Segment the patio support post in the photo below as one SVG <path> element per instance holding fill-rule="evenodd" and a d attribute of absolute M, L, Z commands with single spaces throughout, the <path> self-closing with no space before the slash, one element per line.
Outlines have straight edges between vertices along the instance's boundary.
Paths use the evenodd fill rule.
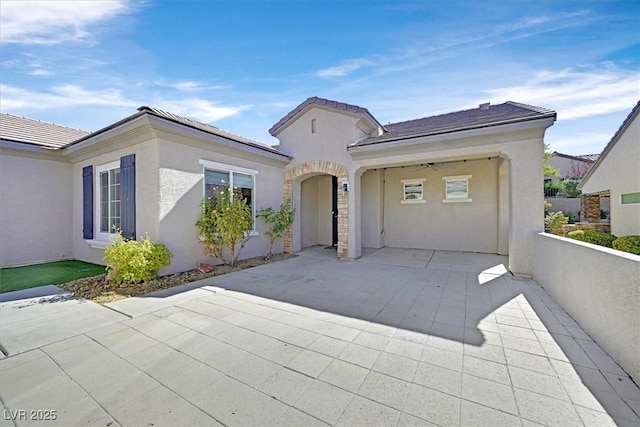
<path fill-rule="evenodd" d="M 348 216 L 348 246 L 347 259 L 353 260 L 358 258 L 362 255 L 361 240 L 361 173 L 365 171 L 350 171 L 349 176 L 348 207 L 349 211 Z"/>
<path fill-rule="evenodd" d="M 542 138 L 515 142 L 505 152 L 510 159 L 509 177 L 510 175 L 509 208 L 509 268 L 513 274 L 526 277 L 531 277 L 533 273 L 534 235 L 544 230 L 544 197 L 542 184 L 543 180 L 543 147 Z"/>

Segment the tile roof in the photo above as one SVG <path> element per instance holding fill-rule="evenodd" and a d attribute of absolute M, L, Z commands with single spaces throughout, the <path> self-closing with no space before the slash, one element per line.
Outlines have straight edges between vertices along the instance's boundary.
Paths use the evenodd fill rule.
<path fill-rule="evenodd" d="M 205 132 L 211 134 L 235 141 L 245 145 L 251 146 L 274 153 L 284 155 L 272 146 L 253 140 L 244 137 L 221 129 L 211 125 L 196 121 L 158 109 L 146 106 L 142 106 L 138 108 L 138 112 L 146 113 L 172 121 L 176 123 L 188 126 Z"/>
<path fill-rule="evenodd" d="M 15 142 L 19 142 L 52 149 L 59 149 L 79 139 L 89 135 L 89 132 L 28 118 L 16 116 L 5 113 L 0 113 L 0 139 Z"/>
<path fill-rule="evenodd" d="M 584 155 L 578 155 L 577 157 L 585 159 L 592 162 L 596 162 L 598 159 L 600 155 L 601 154 L 586 154 Z"/>
<path fill-rule="evenodd" d="M 599 154 L 581 155 L 576 156 L 557 152 L 558 151 L 554 151 L 553 154 L 555 156 L 562 157 L 573 160 L 590 163 L 594 163 L 597 159 L 599 156 Z"/>
<path fill-rule="evenodd" d="M 269 129 L 269 133 L 274 136 L 284 126 L 297 115 L 311 105 L 316 105 L 339 110 L 362 116 L 376 124 L 379 128 L 384 128 L 367 109 L 359 106 L 340 102 L 314 96 L 307 99 L 292 110 Z"/>
<path fill-rule="evenodd" d="M 434 135 L 481 128 L 544 118 L 556 118 L 555 111 L 539 107 L 509 101 L 502 104 L 495 105 L 483 104 L 478 108 L 396 123 L 392 123 L 385 125 L 386 132 L 380 136 L 369 138 L 358 142 L 351 146 L 361 146 L 423 136 Z"/>

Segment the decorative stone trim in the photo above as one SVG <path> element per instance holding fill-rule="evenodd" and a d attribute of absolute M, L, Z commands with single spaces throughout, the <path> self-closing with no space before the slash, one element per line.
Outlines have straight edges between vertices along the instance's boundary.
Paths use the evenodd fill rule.
<path fill-rule="evenodd" d="M 283 189 L 284 199 L 293 200 L 293 181 L 302 181 L 307 175 L 321 173 L 338 177 L 338 240 L 337 255 L 340 260 L 348 260 L 348 210 L 349 206 L 348 193 L 341 190 L 343 182 L 348 182 L 348 172 L 346 168 L 339 164 L 323 160 L 316 160 L 302 163 L 292 168 L 285 172 Z M 284 252 L 293 253 L 293 230 L 290 230 L 284 237 Z"/>

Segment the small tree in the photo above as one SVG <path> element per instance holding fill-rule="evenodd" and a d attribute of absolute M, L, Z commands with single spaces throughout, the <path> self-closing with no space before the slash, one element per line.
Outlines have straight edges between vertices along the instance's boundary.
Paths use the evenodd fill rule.
<path fill-rule="evenodd" d="M 579 180 L 585 177 L 593 165 L 593 162 L 580 162 L 572 161 L 568 169 L 566 174 L 568 178 L 575 179 Z"/>
<path fill-rule="evenodd" d="M 577 188 L 580 182 L 580 180 L 576 179 L 565 179 L 562 183 L 563 190 L 567 197 L 579 197 L 581 193 L 581 191 Z"/>
<path fill-rule="evenodd" d="M 275 242 L 279 239 L 283 238 L 285 234 L 289 231 L 294 220 L 296 211 L 290 200 L 286 199 L 280 206 L 279 210 L 277 211 L 270 207 L 259 211 L 257 215 L 269 228 L 265 233 L 270 239 L 270 245 L 268 254 L 265 257 L 265 259 L 270 259 L 272 255 L 272 249 Z"/>
<path fill-rule="evenodd" d="M 203 199 L 201 207 L 201 215 L 196 224 L 204 241 L 205 246 L 204 253 L 214 258 L 222 258 L 225 263 L 235 268 L 241 251 L 250 237 L 250 231 L 253 225 L 253 220 L 251 210 L 246 201 L 240 194 L 232 194 L 230 190 L 221 190 L 213 201 L 211 197 Z M 225 249 L 227 249 L 228 257 L 225 257 Z"/>
<path fill-rule="evenodd" d="M 548 161 L 554 156 L 554 153 L 550 151 L 550 147 L 549 144 L 544 144 L 543 164 L 544 168 L 544 177 L 555 177 L 559 176 L 559 171 L 551 166 Z"/>

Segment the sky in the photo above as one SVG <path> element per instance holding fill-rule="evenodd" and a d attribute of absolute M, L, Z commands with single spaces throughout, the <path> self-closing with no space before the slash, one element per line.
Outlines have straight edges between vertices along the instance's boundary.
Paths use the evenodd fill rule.
<path fill-rule="evenodd" d="M 136 112 L 143 104 L 196 120 L 272 145 L 279 142 L 267 133 L 270 127 L 308 97 L 317 96 L 365 107 L 382 123 L 403 121 L 477 107 L 481 103 L 515 101 L 557 110 L 557 122 L 546 132 L 545 141 L 553 150 L 574 155 L 600 153 L 640 98 L 640 1 L 539 0 L 533 1 L 328 0 L 200 1 L 147 0 L 143 1 L 0 1 L 0 111 L 90 131 L 96 131 Z"/>

